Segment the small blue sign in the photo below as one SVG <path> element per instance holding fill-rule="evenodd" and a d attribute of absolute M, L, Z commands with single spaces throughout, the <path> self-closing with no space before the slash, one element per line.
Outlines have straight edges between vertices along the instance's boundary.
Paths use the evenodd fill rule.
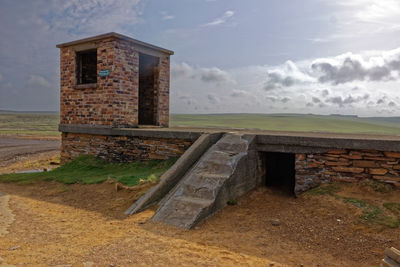
<path fill-rule="evenodd" d="M 99 74 L 101 78 L 102 77 L 105 77 L 110 75 L 110 70 L 100 70 Z"/>

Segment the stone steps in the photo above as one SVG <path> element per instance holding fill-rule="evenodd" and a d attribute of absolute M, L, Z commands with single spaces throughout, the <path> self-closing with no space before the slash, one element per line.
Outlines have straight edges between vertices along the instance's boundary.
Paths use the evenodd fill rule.
<path fill-rule="evenodd" d="M 153 217 L 153 221 L 160 221 L 172 225 L 185 228 L 191 228 L 204 219 L 219 209 L 225 206 L 228 201 L 234 199 L 244 193 L 255 187 L 258 183 L 260 166 L 258 158 L 255 151 L 249 151 L 249 144 L 254 141 L 254 137 L 244 137 L 238 134 L 226 134 L 202 156 L 196 164 L 181 180 L 177 185 L 162 201 L 158 209 Z"/>

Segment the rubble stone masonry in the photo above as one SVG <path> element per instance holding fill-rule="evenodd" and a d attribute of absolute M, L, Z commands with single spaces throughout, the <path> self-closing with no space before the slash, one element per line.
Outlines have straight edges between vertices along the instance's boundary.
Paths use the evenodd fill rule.
<path fill-rule="evenodd" d="M 133 136 L 91 135 L 93 134 L 62 133 L 61 161 L 66 162 L 82 155 L 91 155 L 115 162 L 131 162 L 138 160 L 167 159 L 173 157 L 178 157 L 184 153 L 194 141 L 185 139 L 173 138 L 143 137 Z"/>
<path fill-rule="evenodd" d="M 394 152 L 371 150 L 356 150 L 344 149 L 342 150 L 332 150 L 325 153 L 304 154 L 298 153 L 296 155 L 295 169 L 296 173 L 296 193 L 303 192 L 321 183 L 335 181 L 352 182 L 356 182 L 362 179 L 370 179 L 391 184 L 400 188 L 400 152 Z"/>

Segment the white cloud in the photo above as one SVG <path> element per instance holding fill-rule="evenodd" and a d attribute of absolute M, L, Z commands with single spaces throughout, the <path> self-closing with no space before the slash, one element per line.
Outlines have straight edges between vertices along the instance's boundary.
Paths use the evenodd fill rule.
<path fill-rule="evenodd" d="M 167 14 L 169 13 L 165 11 L 161 11 L 160 13 L 162 17 L 163 20 L 171 20 L 175 18 L 175 16 L 170 14 Z"/>
<path fill-rule="evenodd" d="M 49 81 L 48 81 L 43 77 L 39 75 L 30 75 L 28 81 L 28 85 L 32 87 L 33 88 L 49 88 L 51 85 Z"/>
<path fill-rule="evenodd" d="M 193 75 L 193 68 L 188 64 L 184 62 L 177 64 L 179 63 L 172 62 L 171 67 L 171 75 L 174 79 L 178 79 L 183 77 L 187 77 Z"/>
<path fill-rule="evenodd" d="M 175 63 L 172 63 L 171 68 L 171 74 L 173 78 L 179 79 L 184 77 L 194 79 L 199 79 L 204 82 L 209 83 L 228 83 L 233 81 L 229 73 L 220 69 L 216 67 L 208 68 L 195 68 L 184 62 L 179 64 Z"/>
<path fill-rule="evenodd" d="M 400 49 L 384 51 L 368 51 L 360 53 L 347 53 L 332 57 L 312 59 L 295 62 L 289 61 L 277 66 L 251 66 L 233 69 L 206 68 L 194 67 L 186 63 L 173 64 L 171 84 L 172 92 L 172 112 L 192 113 L 237 112 L 275 113 L 286 112 L 328 114 L 334 113 L 366 115 L 392 115 L 400 110 L 400 91 L 397 84 L 400 79 Z M 175 94 L 187 96 L 183 98 L 175 97 Z"/>
<path fill-rule="evenodd" d="M 334 1 L 338 4 L 344 6 L 348 8 L 352 8 L 357 11 L 353 13 L 354 17 L 360 20 L 367 21 L 377 21 L 375 20 L 390 18 L 398 15 L 400 11 L 400 2 L 397 0 L 378 0 L 380 1 L 372 0 L 340 0 L 338 1 Z"/>
<path fill-rule="evenodd" d="M 40 12 L 41 16 L 40 17 L 49 24 L 50 28 L 58 30 L 91 33 L 102 33 L 122 29 L 122 26 L 133 25 L 140 22 L 138 6 L 140 0 L 96 0 L 88 1 L 84 0 L 62 1 L 42 1 L 37 5 L 38 9 L 36 11 Z"/>
<path fill-rule="evenodd" d="M 200 77 L 202 81 L 207 82 L 219 82 L 217 83 L 224 82 L 231 82 L 232 80 L 230 76 L 227 72 L 220 69 L 216 67 L 212 67 L 214 68 L 204 68 L 200 69 Z"/>
<path fill-rule="evenodd" d="M 235 97 L 242 98 L 249 96 L 251 95 L 246 91 L 242 90 L 233 90 L 231 94 L 229 95 L 232 97 L 237 98 Z"/>
<path fill-rule="evenodd" d="M 336 48 L 344 47 L 352 49 L 365 49 L 379 47 L 388 47 L 382 44 L 398 43 L 396 38 L 400 31 L 400 16 L 397 15 L 400 13 L 400 1 L 396 0 L 337 0 L 337 1 L 323 0 L 331 11 L 332 9 L 329 30 L 326 35 L 318 36 L 313 36 L 313 38 L 309 38 L 310 41 L 318 43 L 328 43 L 333 42 Z"/>
<path fill-rule="evenodd" d="M 207 98 L 210 102 L 212 104 L 216 104 L 220 103 L 220 101 L 219 97 L 214 94 L 210 93 L 208 95 L 207 93 Z"/>
<path fill-rule="evenodd" d="M 212 21 L 202 25 L 203 27 L 207 27 L 220 25 L 226 23 L 228 19 L 230 19 L 235 13 L 234 11 L 230 10 L 229 10 L 225 12 L 221 17 L 217 18 Z"/>

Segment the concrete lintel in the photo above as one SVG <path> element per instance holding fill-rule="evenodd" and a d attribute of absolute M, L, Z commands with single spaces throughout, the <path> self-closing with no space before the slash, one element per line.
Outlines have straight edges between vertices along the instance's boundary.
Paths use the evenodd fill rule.
<path fill-rule="evenodd" d="M 194 140 L 199 138 L 203 132 L 199 131 L 180 131 L 157 129 L 151 129 L 129 128 L 114 128 L 106 126 L 82 125 L 75 124 L 71 125 L 67 124 L 59 124 L 59 132 L 72 133 L 90 134 L 97 135 L 120 136 L 133 136 L 142 137 L 177 139 Z"/>
<path fill-rule="evenodd" d="M 393 140 L 377 140 L 369 139 L 335 138 L 304 137 L 300 136 L 283 136 L 263 135 L 259 134 L 257 137 L 257 143 L 260 145 L 281 145 L 283 149 L 288 149 L 289 145 L 294 147 L 300 152 L 302 146 L 306 154 L 306 150 L 310 148 L 319 148 L 342 149 L 364 149 L 369 150 L 392 151 L 400 152 L 400 142 Z"/>
<path fill-rule="evenodd" d="M 257 144 L 252 147 L 252 149 L 261 152 L 272 152 L 293 153 L 306 153 L 304 154 L 311 153 L 325 153 L 333 149 L 331 148 L 311 147 L 298 146 L 294 145 L 271 144 Z"/>

